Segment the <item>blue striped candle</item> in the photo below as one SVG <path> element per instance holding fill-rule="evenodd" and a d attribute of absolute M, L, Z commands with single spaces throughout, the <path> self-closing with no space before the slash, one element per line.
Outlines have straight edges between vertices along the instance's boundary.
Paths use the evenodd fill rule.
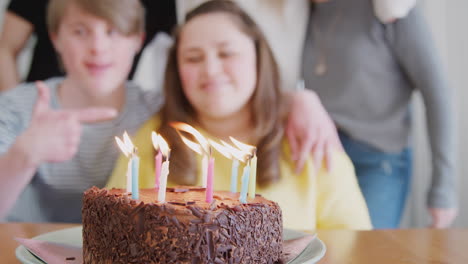
<path fill-rule="evenodd" d="M 133 155 L 132 158 L 132 199 L 136 199 L 135 200 L 139 199 L 139 157 L 135 155 Z"/>
<path fill-rule="evenodd" d="M 244 168 L 241 185 L 241 191 L 240 195 L 239 200 L 241 203 L 247 203 L 247 196 L 249 181 L 250 166 L 247 163 L 246 166 Z"/>

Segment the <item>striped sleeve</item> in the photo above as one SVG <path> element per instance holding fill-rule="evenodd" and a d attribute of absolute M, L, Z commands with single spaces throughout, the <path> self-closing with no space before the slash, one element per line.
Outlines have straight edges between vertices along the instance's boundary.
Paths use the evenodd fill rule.
<path fill-rule="evenodd" d="M 30 85 L 25 84 L 0 95 L 0 154 L 6 153 L 15 140 L 17 136 L 25 130 L 29 123 L 31 116 L 33 104 L 37 95 L 37 91 Z"/>
<path fill-rule="evenodd" d="M 164 97 L 163 94 L 160 89 L 151 89 L 149 90 L 141 91 L 142 99 L 150 115 L 153 115 L 160 111 L 164 101 Z M 142 89 L 138 87 L 138 89 L 140 89 L 141 90 Z"/>

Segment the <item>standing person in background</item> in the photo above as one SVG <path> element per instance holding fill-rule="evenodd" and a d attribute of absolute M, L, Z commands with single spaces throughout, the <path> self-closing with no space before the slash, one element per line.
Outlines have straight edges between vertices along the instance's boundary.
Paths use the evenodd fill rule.
<path fill-rule="evenodd" d="M 410 126 L 411 122 L 410 101 L 413 91 L 420 91 L 424 100 L 426 108 L 428 133 L 431 145 L 433 165 L 432 170 L 433 175 L 427 201 L 433 227 L 441 228 L 449 226 L 457 215 L 457 208 L 455 181 L 455 114 L 450 104 L 453 100 L 453 93 L 440 62 L 428 28 L 418 9 L 414 9 L 405 17 L 388 24 L 382 24 L 374 14 L 372 1 L 367 0 L 313 0 L 304 50 L 303 73 L 307 87 L 315 90 L 338 127 L 343 146 L 354 163 L 361 188 L 369 208 L 374 228 L 395 228 L 399 226 L 410 184 L 412 167 L 412 155 L 410 143 Z"/>
<path fill-rule="evenodd" d="M 11 0 L 5 14 L 2 32 L 0 36 L 0 72 L 0 92 L 14 87 L 21 81 L 18 72 L 17 58 L 19 54 L 25 46 L 29 38 L 34 34 L 37 38 L 37 42 L 34 48 L 33 55 L 29 71 L 25 81 L 29 81 L 43 80 L 51 77 L 64 75 L 63 69 L 60 68 L 56 53 L 50 40 L 46 25 L 46 8 L 49 0 Z M 158 32 L 163 32 L 170 33 L 171 29 L 176 25 L 176 16 L 175 1 L 171 0 L 141 0 L 146 10 L 145 18 L 146 22 L 146 37 L 143 45 L 146 46 Z M 134 65 L 129 75 L 130 80 L 132 78 L 141 53 L 136 56 Z"/>
<path fill-rule="evenodd" d="M 303 52 L 302 52 L 305 41 L 308 22 L 310 0 L 276 0 L 272 1 L 266 0 L 234 0 L 234 2 L 243 8 L 255 21 L 262 30 L 271 47 L 279 68 L 281 87 L 283 91 L 290 91 L 300 87 L 303 79 L 301 67 Z M 323 141 L 321 138 L 326 138 L 331 139 L 335 129 L 322 129 L 325 127 L 330 127 L 328 117 L 325 120 L 326 113 L 320 113 L 316 111 L 310 111 L 307 113 L 314 122 L 306 122 L 310 127 L 306 130 L 309 131 L 311 136 L 299 143 L 303 145 L 305 149 L 311 148 L 319 150 L 323 148 L 320 142 L 326 144 L 335 145 L 334 142 Z M 375 9 L 383 23 L 388 23 L 398 18 L 403 18 L 414 5 L 416 0 L 369 0 L 373 1 Z M 176 0 L 177 14 L 179 22 L 183 21 L 186 13 L 207 0 Z M 320 151 L 314 151 L 314 156 L 316 165 L 320 161 L 322 156 L 328 157 L 329 147 L 324 147 L 325 153 L 321 154 Z M 300 157 L 295 157 L 298 161 L 298 167 L 301 168 L 307 156 L 303 155 Z M 297 149 L 296 145 L 293 140 L 290 140 L 292 149 Z M 298 115 L 289 117 L 291 121 L 297 118 L 302 118 Z M 320 104 L 320 98 L 315 98 L 316 104 Z M 315 92 L 307 97 L 316 97 Z M 293 123 L 299 124 L 299 120 Z M 291 134 L 288 129 L 286 133 Z"/>
<path fill-rule="evenodd" d="M 280 70 L 281 86 L 282 90 L 292 90 L 296 88 L 298 82 L 302 77 L 301 67 L 303 46 L 305 41 L 309 14 L 309 4 L 310 0 L 234 0 L 234 2 L 243 8 L 255 21 L 263 31 L 272 49 Z M 383 23 L 388 23 L 402 17 L 406 16 L 408 12 L 414 5 L 417 0 L 371 0 L 374 4 L 376 14 Z M 207 0 L 175 0 L 177 12 L 178 21 L 182 22 L 186 13 Z"/>
<path fill-rule="evenodd" d="M 135 55 L 140 51 L 144 35 L 144 9 L 139 1 L 117 0 L 51 0 L 48 9 L 48 29 L 55 49 L 59 55 L 66 73 L 64 77 L 49 78 L 41 84 L 25 83 L 0 95 L 0 208 L 0 219 L 21 222 L 72 222 L 77 223 L 81 221 L 81 203 L 83 191 L 92 186 L 103 186 L 109 177 L 118 154 L 112 138 L 126 130 L 131 134 L 160 108 L 162 97 L 154 91 L 146 92 L 127 80 Z"/>

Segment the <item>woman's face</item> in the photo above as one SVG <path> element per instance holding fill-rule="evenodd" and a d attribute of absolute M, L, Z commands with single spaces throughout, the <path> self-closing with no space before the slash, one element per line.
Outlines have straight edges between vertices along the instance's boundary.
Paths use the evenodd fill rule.
<path fill-rule="evenodd" d="M 256 87 L 256 52 L 254 43 L 251 38 L 242 32 L 234 22 L 230 15 L 221 13 L 201 15 L 192 19 L 183 27 L 177 52 L 179 73 L 184 93 L 199 116 L 214 119 L 228 118 L 243 110 L 245 110 Z"/>

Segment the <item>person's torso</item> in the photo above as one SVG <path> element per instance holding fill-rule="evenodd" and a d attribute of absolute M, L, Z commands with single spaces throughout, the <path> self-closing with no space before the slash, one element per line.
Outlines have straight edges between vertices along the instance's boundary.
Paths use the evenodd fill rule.
<path fill-rule="evenodd" d="M 126 102 L 119 116 L 113 120 L 92 124 L 83 124 L 78 151 L 71 160 L 58 163 L 43 163 L 38 169 L 32 180 L 27 186 L 21 195 L 7 218 L 10 221 L 30 221 L 81 222 L 81 202 L 83 191 L 93 186 L 103 187 L 111 173 L 119 153 L 114 137 L 120 136 L 126 131 L 130 134 L 135 133 L 139 127 L 159 109 L 161 99 L 156 98 L 157 94 L 147 96 L 139 88 L 128 82 L 126 90 Z M 51 107 L 58 110 L 60 108 L 57 98 L 57 87 L 62 82 L 63 78 L 54 78 L 45 82 L 51 89 Z M 34 91 L 34 87 L 25 87 L 24 92 Z M 24 118 L 26 126 L 31 118 L 30 114 Z M 33 103 L 38 95 L 33 95 L 31 99 Z M 154 104 L 150 101 L 154 99 Z"/>
<path fill-rule="evenodd" d="M 336 123 L 338 127 L 353 137 L 385 150 L 398 150 L 406 146 L 409 135 L 409 124 L 408 105 L 413 89 L 393 53 L 392 49 L 387 40 L 385 26 L 378 21 L 373 11 L 371 0 L 357 0 L 353 1 L 339 0 L 335 0 L 317 5 L 311 16 L 309 23 L 307 40 L 304 47 L 303 70 L 306 87 L 317 92 L 323 104 Z"/>

